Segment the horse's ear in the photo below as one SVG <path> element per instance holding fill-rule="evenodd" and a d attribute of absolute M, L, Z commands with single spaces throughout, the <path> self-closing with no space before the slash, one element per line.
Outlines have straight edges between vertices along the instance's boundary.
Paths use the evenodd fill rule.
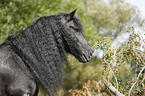
<path fill-rule="evenodd" d="M 76 9 L 67 15 L 66 19 L 69 20 L 71 20 L 74 16 L 78 8 Z"/>

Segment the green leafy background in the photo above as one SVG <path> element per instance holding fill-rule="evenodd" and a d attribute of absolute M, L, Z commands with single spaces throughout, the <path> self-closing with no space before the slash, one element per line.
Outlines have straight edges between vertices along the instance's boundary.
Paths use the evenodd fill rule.
<path fill-rule="evenodd" d="M 79 62 L 72 56 L 68 54 L 69 66 L 72 68 L 69 71 L 64 63 L 65 74 L 64 75 L 64 90 L 59 92 L 60 96 L 63 94 L 68 95 L 80 95 L 85 94 L 86 91 L 80 91 L 83 87 L 84 83 L 85 83 L 89 80 L 94 80 L 97 82 L 101 80 L 102 78 L 106 78 L 115 88 L 119 87 L 118 90 L 123 94 L 127 95 L 132 85 L 135 81 L 137 77 L 132 73 L 133 65 L 139 66 L 140 71 L 143 66 L 145 58 L 144 54 L 145 53 L 134 49 L 140 46 L 139 36 L 134 32 L 134 28 L 132 26 L 135 22 L 138 26 L 142 20 L 141 20 L 139 11 L 135 7 L 130 5 L 122 0 L 109 0 L 106 2 L 103 0 L 0 0 L 0 42 L 4 41 L 9 35 L 14 34 L 18 34 L 20 30 L 22 30 L 34 22 L 40 17 L 44 15 L 53 15 L 57 14 L 61 12 L 70 12 L 77 8 L 78 8 L 77 15 L 83 23 L 85 32 L 84 34 L 89 43 L 96 49 L 102 49 L 104 52 L 102 60 L 97 58 L 98 57 L 93 57 L 89 63 L 84 64 Z M 130 33 L 128 41 L 124 42 L 119 48 L 115 49 L 111 49 L 111 42 L 115 40 L 121 33 L 126 33 L 126 32 Z M 144 79 L 138 81 L 138 85 L 135 86 L 131 92 L 131 94 L 144 94 L 140 92 L 142 92 L 143 88 L 142 84 L 144 84 Z M 109 95 L 114 93 L 110 92 L 106 86 L 107 91 L 102 90 L 101 92 L 95 91 L 95 94 L 104 94 L 103 92 Z M 110 73 L 111 67 L 118 81 L 119 86 L 116 86 L 116 82 L 113 75 Z M 112 61 L 118 64 L 116 66 L 112 66 Z M 74 90 L 78 90 L 78 94 L 73 91 L 69 91 L 70 89 Z M 43 92 L 40 90 L 39 96 L 43 96 Z M 94 91 L 88 91 L 92 94 L 94 94 Z M 135 90 L 138 89 L 139 91 Z"/>

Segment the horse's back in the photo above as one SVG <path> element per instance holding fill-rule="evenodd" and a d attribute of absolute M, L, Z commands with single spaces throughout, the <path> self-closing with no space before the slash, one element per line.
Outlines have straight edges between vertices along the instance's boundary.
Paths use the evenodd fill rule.
<path fill-rule="evenodd" d="M 32 95 L 33 96 L 32 94 L 34 94 L 34 90 L 36 90 L 36 85 L 32 78 L 31 78 L 24 73 L 18 65 L 16 61 L 15 59 L 14 61 L 14 56 L 11 54 L 14 53 L 11 49 L 12 48 L 8 45 L 4 45 L 0 47 L 0 96 L 25 96 L 25 94 L 29 94 L 28 93 Z"/>

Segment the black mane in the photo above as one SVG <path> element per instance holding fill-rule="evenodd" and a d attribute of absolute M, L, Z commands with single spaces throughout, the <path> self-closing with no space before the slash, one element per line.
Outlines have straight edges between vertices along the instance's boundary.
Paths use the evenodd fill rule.
<path fill-rule="evenodd" d="M 57 15 L 55 16 L 45 16 L 38 19 L 35 23 L 28 27 L 19 34 L 15 36 L 12 36 L 7 39 L 5 43 L 6 43 L 10 44 L 12 49 L 21 59 L 24 62 L 25 66 L 23 65 L 18 65 L 20 66 L 24 66 L 20 68 L 25 70 L 27 70 L 26 69 L 34 75 L 36 80 L 44 86 L 49 92 L 49 93 L 54 94 L 56 93 L 58 87 L 59 87 L 63 84 L 61 84 L 63 72 L 63 67 L 62 60 L 66 58 L 65 54 L 66 54 L 63 42 L 62 36 L 62 32 L 60 32 L 60 30 L 63 31 L 65 30 L 66 31 L 64 26 L 61 23 L 61 16 L 64 16 L 62 15 Z M 20 63 L 18 64 L 22 64 L 24 63 Z"/>
<path fill-rule="evenodd" d="M 42 85 L 42 88 L 45 88 L 48 94 L 52 96 L 57 95 L 57 91 L 61 88 L 62 88 L 63 68 L 63 61 L 67 61 L 66 57 L 66 53 L 69 53 L 76 57 L 80 62 L 88 62 L 90 59 L 92 55 L 92 50 L 91 46 L 87 41 L 82 33 L 83 32 L 83 28 L 81 23 L 79 19 L 74 15 L 76 11 L 75 9 L 73 12 L 69 13 L 62 13 L 57 15 L 40 17 L 37 21 L 16 35 L 10 36 L 3 42 L 5 43 L 0 44 L 0 53 L 3 54 L 1 60 L 4 58 L 8 58 L 5 60 L 8 62 L 9 70 L 11 70 L 8 77 L 15 77 L 12 83 L 11 84 L 7 83 L 6 84 L 5 86 L 0 87 L 1 89 L 6 90 L 6 91 L 0 93 L 5 94 L 10 94 L 14 96 L 18 96 L 18 94 L 30 94 L 33 96 L 39 95 L 38 94 L 39 85 Z M 6 76 L 7 74 L 5 67 L 3 71 L 5 73 L 2 75 Z M 3 69 L 3 63 L 0 63 L 0 67 L 2 67 Z M 15 75 L 15 73 L 16 73 L 22 76 Z M 17 86 L 21 86 L 18 89 Z M 4 82 L 3 80 L 0 84 Z M 3 77 L 0 78 L 1 79 L 3 79 Z M 21 90 L 22 92 L 18 91 Z"/>

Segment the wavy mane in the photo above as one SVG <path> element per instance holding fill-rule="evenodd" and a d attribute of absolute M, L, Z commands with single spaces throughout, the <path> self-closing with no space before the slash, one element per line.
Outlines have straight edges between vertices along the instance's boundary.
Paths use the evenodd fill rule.
<path fill-rule="evenodd" d="M 11 46 L 13 51 L 22 59 L 20 60 L 24 63 L 19 63 L 19 65 L 21 68 L 31 72 L 35 77 L 36 81 L 40 83 L 41 85 L 45 87 L 50 94 L 55 94 L 57 90 L 57 88 L 61 86 L 63 84 L 61 84 L 63 72 L 63 67 L 62 60 L 66 58 L 65 54 L 64 45 L 62 39 L 62 35 L 60 31 L 63 31 L 64 27 L 61 23 L 60 19 L 60 15 L 56 16 L 43 17 L 39 18 L 35 23 L 28 27 L 19 34 L 15 36 L 13 36 L 6 40 Z M 25 64 L 25 66 L 23 65 L 20 64 Z"/>

